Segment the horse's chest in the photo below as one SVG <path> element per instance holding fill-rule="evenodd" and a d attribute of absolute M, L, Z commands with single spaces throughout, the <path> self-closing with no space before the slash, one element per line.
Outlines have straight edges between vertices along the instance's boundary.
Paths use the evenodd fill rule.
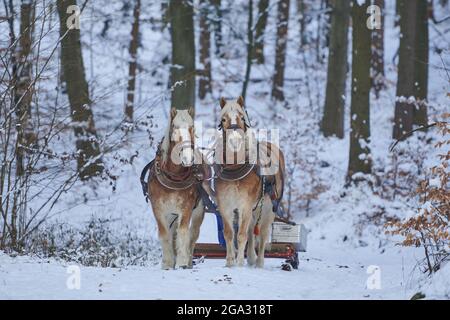
<path fill-rule="evenodd" d="M 260 182 L 259 177 L 250 175 L 250 176 L 238 181 L 229 182 L 221 180 L 217 181 L 215 187 L 216 187 L 217 197 L 221 199 L 223 203 L 224 202 L 238 203 L 243 202 L 253 202 L 257 199 L 260 192 Z"/>
<path fill-rule="evenodd" d="M 167 209 L 171 209 L 183 207 L 189 207 L 194 205 L 197 199 L 197 195 L 194 188 L 189 188 L 185 190 L 169 190 L 163 187 L 158 183 L 152 181 L 150 184 L 150 198 L 152 205 L 156 205 L 159 207 Z"/>

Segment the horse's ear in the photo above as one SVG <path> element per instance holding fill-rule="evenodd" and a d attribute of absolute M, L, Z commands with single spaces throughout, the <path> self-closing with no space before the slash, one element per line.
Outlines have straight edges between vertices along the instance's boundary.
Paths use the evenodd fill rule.
<path fill-rule="evenodd" d="M 224 108 L 226 104 L 226 100 L 222 97 L 221 96 L 220 103 L 220 107 L 223 109 Z"/>
<path fill-rule="evenodd" d="M 193 107 L 189 107 L 188 110 L 189 115 L 190 115 L 193 119 L 195 115 L 195 111 Z"/>
<path fill-rule="evenodd" d="M 244 98 L 241 96 L 239 96 L 237 100 L 237 102 L 243 109 L 244 105 Z"/>
<path fill-rule="evenodd" d="M 176 117 L 177 109 L 173 107 L 172 106 L 170 113 L 170 118 L 173 119 L 174 119 L 175 115 Z"/>

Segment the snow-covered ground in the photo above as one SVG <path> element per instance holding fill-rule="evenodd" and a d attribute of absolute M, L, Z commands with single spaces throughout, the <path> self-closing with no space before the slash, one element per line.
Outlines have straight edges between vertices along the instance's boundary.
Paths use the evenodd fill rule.
<path fill-rule="evenodd" d="M 345 249 L 322 244 L 318 242 L 310 245 L 310 253 L 301 253 L 299 269 L 289 272 L 280 270 L 281 259 L 268 259 L 264 270 L 257 270 L 249 267 L 235 268 L 224 268 L 224 260 L 207 260 L 190 270 L 161 271 L 159 266 L 145 267 L 110 268 L 80 267 L 80 286 L 78 290 L 71 282 L 74 272 L 70 264 L 27 257 L 12 257 L 0 254 L 0 298 L 5 299 L 284 299 L 410 299 L 415 292 L 410 283 L 411 269 L 415 262 L 411 250 L 394 249 L 384 253 L 362 249 Z M 374 269 L 369 266 L 378 266 L 379 276 Z M 377 283 L 378 275 L 380 282 L 378 288 Z"/>

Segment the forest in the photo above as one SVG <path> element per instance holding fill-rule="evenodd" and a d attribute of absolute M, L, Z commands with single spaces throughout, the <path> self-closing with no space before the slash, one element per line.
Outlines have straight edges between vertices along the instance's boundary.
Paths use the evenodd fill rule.
<path fill-rule="evenodd" d="M 450 299 L 450 291 L 450 35 L 450 5 L 448 0 L 121 0 L 1 0 L 0 15 L 0 299 L 41 298 L 134 298 L 142 291 L 147 299 L 380 299 Z M 220 99 L 235 100 L 242 96 L 251 127 L 279 131 L 279 146 L 285 155 L 286 167 L 282 207 L 289 219 L 305 225 L 308 235 L 308 250 L 300 255 L 300 268 L 289 273 L 280 269 L 278 260 L 270 259 L 262 270 L 247 268 L 224 269 L 222 261 L 202 261 L 192 269 L 165 273 L 158 267 L 162 256 L 156 221 L 143 195 L 139 178 L 142 168 L 154 158 L 171 116 L 171 109 L 195 111 L 195 127 L 216 130 L 220 122 Z M 217 240 L 215 216 L 207 214 L 202 225 L 199 242 L 209 242 Z M 80 266 L 83 283 L 81 290 L 66 289 L 66 266 Z M 151 284 L 166 278 L 163 292 L 152 291 Z M 369 280 L 378 271 L 382 285 L 371 287 Z M 211 143 L 207 136 L 200 147 L 207 151 Z"/>

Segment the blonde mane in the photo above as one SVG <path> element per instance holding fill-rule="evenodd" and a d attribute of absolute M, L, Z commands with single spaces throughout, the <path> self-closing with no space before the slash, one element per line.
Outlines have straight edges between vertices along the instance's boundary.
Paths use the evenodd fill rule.
<path fill-rule="evenodd" d="M 172 125 L 181 128 L 188 128 L 194 126 L 194 122 L 188 110 L 177 110 L 174 118 L 172 120 L 172 111 L 169 115 L 169 122 L 166 128 L 165 134 L 161 143 L 161 151 L 162 163 L 166 163 L 169 151 L 171 139 L 170 134 L 171 129 Z"/>
<path fill-rule="evenodd" d="M 227 101 L 226 105 L 222 108 L 220 113 L 220 117 L 222 117 L 226 114 L 230 114 L 231 115 L 234 113 L 241 113 L 244 117 L 245 121 L 249 126 L 250 124 L 250 122 L 247 114 L 242 106 L 236 101 Z"/>

